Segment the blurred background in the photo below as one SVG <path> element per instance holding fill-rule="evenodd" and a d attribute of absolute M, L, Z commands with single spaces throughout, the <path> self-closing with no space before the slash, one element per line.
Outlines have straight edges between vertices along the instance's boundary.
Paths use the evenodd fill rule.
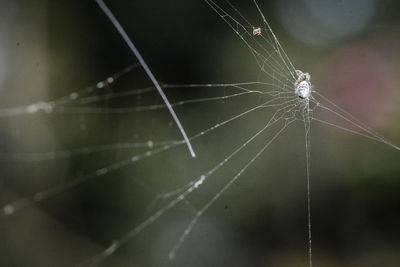
<path fill-rule="evenodd" d="M 58 99 L 97 83 L 138 62 L 94 1 L 4 1 L 0 2 L 0 202 L 1 206 L 89 174 L 150 150 L 152 146 L 126 149 L 117 144 L 181 140 L 181 135 L 166 109 L 143 112 L 101 113 L 74 113 L 42 112 L 14 115 L 4 111 L 10 108 Z M 167 256 L 193 217 L 193 209 L 199 209 L 253 157 L 279 128 L 273 128 L 259 136 L 188 199 L 190 206 L 180 203 L 102 262 L 100 266 L 307 266 L 307 201 L 305 161 L 304 125 L 299 121 L 288 128 L 241 177 L 199 220 L 172 262 Z M 94 178 L 8 216 L 0 217 L 0 266 L 72 266 L 91 258 L 169 202 L 153 201 L 156 195 L 179 188 L 218 164 L 265 125 L 272 114 L 264 110 L 239 119 L 192 142 L 198 157 L 192 159 L 186 147 L 178 146 Z M 394 143 L 400 145 L 400 52 L 400 5 L 395 1 L 360 0 L 354 1 L 332 1 L 303 0 L 260 1 L 260 7 L 282 45 L 296 67 L 311 74 L 314 88 Z M 319 266 L 399 266 L 400 262 L 400 152 L 387 145 L 313 121 L 311 128 L 311 194 L 314 265 Z M 260 71 L 248 49 L 238 37 L 204 1 L 109 1 L 107 3 L 125 29 L 158 79 L 166 84 L 230 83 L 259 80 Z M 262 102 L 256 95 L 232 99 L 179 106 L 175 110 L 190 137 Z M 89 96 L 113 95 L 151 86 L 142 68 L 135 68 L 111 84 L 89 93 Z M 95 102 L 85 106 L 101 109 L 163 104 L 156 91 Z M 170 102 L 207 97 L 222 96 L 234 92 L 229 87 L 166 89 Z M 260 21 L 260 16 L 252 1 L 234 1 L 234 5 L 250 20 Z M 111 149 L 94 153 L 58 153 L 111 143 Z M 314 115 L 322 120 L 350 127 L 330 114 L 316 111 Z"/>

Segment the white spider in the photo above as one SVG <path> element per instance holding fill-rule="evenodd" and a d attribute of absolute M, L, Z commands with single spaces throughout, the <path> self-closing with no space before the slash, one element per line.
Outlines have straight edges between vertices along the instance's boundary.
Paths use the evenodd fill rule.
<path fill-rule="evenodd" d="M 311 94 L 311 89 L 312 87 L 310 81 L 311 77 L 309 73 L 303 73 L 302 71 L 298 70 L 295 71 L 298 77 L 294 85 L 295 87 L 295 92 L 300 98 L 305 99 L 309 99 L 309 98 Z"/>

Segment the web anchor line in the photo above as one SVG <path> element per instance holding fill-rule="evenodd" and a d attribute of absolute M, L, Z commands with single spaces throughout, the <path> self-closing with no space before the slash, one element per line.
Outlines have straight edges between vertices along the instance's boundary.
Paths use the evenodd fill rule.
<path fill-rule="evenodd" d="M 160 85 L 148 66 L 135 46 L 125 31 L 111 11 L 106 5 L 103 0 L 95 0 L 104 13 L 110 20 L 119 33 L 136 57 L 142 66 L 148 76 L 151 80 L 154 85 L 157 89 L 173 118 L 178 127 L 193 158 L 197 156 L 196 155 L 192 147 L 188 137 L 184 129 L 165 94 Z"/>

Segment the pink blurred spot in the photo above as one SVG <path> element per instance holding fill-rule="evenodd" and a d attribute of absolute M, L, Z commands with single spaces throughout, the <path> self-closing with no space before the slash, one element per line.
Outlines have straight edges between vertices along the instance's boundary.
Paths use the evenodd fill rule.
<path fill-rule="evenodd" d="M 397 84 L 395 72 L 391 59 L 384 56 L 380 49 L 364 44 L 357 44 L 340 50 L 323 66 L 326 75 L 321 84 L 321 92 L 327 95 L 328 98 L 352 114 L 357 118 L 373 128 L 383 127 L 391 122 L 396 114 L 397 106 L 399 102 L 399 90 L 396 89 Z M 337 119 L 333 116 L 330 121 Z"/>

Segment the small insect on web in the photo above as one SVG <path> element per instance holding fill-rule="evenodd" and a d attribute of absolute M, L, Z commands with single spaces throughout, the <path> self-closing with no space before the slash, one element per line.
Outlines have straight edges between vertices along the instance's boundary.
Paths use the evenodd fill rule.
<path fill-rule="evenodd" d="M 261 35 L 262 31 L 261 28 L 257 27 L 259 28 L 254 28 L 253 31 L 253 35 Z"/>

